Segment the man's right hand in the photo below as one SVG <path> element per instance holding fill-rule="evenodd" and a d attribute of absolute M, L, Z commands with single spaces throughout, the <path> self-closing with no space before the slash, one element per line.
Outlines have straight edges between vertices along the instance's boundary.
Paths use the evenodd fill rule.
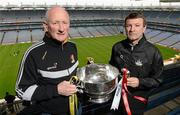
<path fill-rule="evenodd" d="M 72 84 L 71 85 L 69 81 L 62 81 L 64 82 L 60 82 L 57 86 L 58 94 L 66 96 L 68 96 L 72 95 L 72 94 L 77 92 L 76 86 Z"/>

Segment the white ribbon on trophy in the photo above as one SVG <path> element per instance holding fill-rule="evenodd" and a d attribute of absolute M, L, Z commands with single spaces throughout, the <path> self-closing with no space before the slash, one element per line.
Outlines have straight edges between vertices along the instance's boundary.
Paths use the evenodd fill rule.
<path fill-rule="evenodd" d="M 113 100 L 111 107 L 111 110 L 115 110 L 118 109 L 121 97 L 122 83 L 122 79 L 121 79 L 118 84 L 116 90 Z"/>

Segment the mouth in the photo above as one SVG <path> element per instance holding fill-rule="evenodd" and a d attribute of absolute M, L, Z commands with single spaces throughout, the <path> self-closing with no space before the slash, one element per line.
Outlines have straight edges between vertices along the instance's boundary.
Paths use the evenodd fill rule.
<path fill-rule="evenodd" d="M 65 35 L 65 33 L 57 33 L 57 35 Z"/>
<path fill-rule="evenodd" d="M 129 35 L 133 36 L 137 34 L 134 33 L 129 33 Z"/>

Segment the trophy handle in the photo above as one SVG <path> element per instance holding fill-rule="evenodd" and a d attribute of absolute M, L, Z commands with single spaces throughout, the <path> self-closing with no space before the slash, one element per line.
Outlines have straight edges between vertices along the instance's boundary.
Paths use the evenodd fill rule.
<path fill-rule="evenodd" d="M 82 93 L 84 93 L 84 83 L 80 81 L 80 83 L 76 85 L 77 91 L 77 92 Z"/>
<path fill-rule="evenodd" d="M 77 92 L 82 93 L 83 93 L 83 91 L 84 87 L 83 82 L 81 82 L 77 76 L 72 76 L 70 79 L 70 83 L 76 85 Z"/>
<path fill-rule="evenodd" d="M 93 64 L 94 62 L 94 58 L 90 57 L 87 57 L 87 64 Z"/>

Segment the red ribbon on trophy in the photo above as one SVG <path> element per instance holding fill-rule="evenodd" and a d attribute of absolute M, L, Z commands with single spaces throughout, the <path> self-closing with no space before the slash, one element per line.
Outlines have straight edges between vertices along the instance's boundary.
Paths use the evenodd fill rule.
<path fill-rule="evenodd" d="M 117 86 L 113 101 L 111 107 L 111 109 L 116 110 L 118 109 L 121 97 L 122 95 L 122 97 L 126 111 L 128 115 L 132 115 L 129 105 L 127 94 L 132 95 L 128 90 L 127 85 L 127 79 L 129 72 L 126 68 L 124 68 L 122 69 L 123 75 L 123 76 L 121 80 L 119 82 Z M 144 98 L 139 96 L 133 96 L 133 98 L 138 100 L 146 104 L 147 102 L 148 101 Z"/>
<path fill-rule="evenodd" d="M 129 107 L 129 103 L 127 97 L 127 93 L 125 92 L 128 92 L 127 87 L 127 73 L 128 71 L 125 67 L 123 70 L 122 68 L 123 76 L 122 80 L 123 78 L 122 83 L 122 96 L 125 108 L 128 115 L 132 115 L 131 111 Z"/>
<path fill-rule="evenodd" d="M 127 86 L 127 82 L 128 70 L 125 68 L 122 69 L 123 75 L 123 76 L 122 80 L 123 78 L 122 83 L 122 96 L 125 108 L 128 115 L 132 115 L 129 105 L 128 98 L 127 97 L 127 93 L 131 95 L 132 94 L 128 91 Z M 148 101 L 144 98 L 139 96 L 134 96 L 132 97 L 146 104 L 147 102 Z"/>

